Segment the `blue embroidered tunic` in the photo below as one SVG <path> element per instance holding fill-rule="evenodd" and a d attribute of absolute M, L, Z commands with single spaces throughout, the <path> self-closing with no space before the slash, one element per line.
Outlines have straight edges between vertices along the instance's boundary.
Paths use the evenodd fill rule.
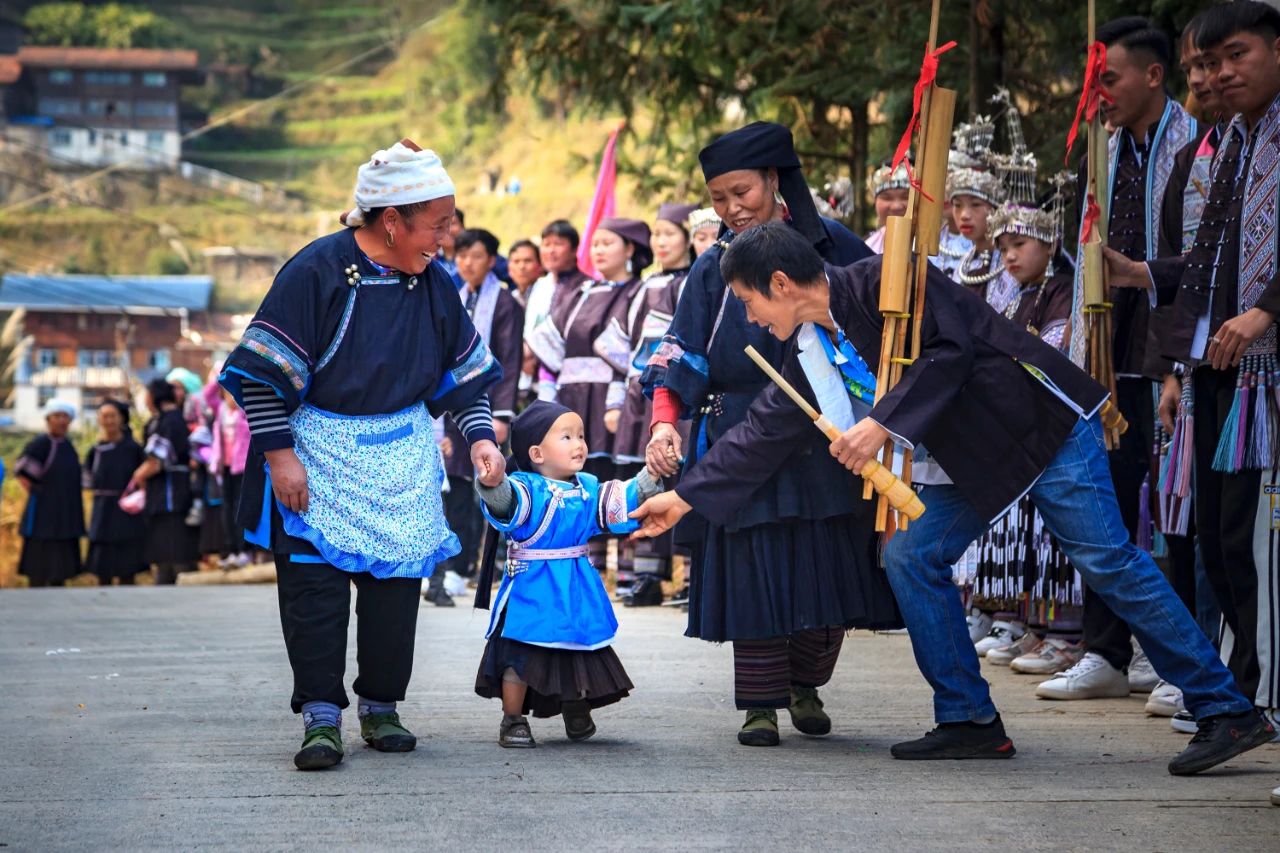
<path fill-rule="evenodd" d="M 494 528 L 506 534 L 510 542 L 506 569 L 491 616 L 488 636 L 492 635 L 505 610 L 502 637 L 530 644 L 559 649 L 592 650 L 612 644 L 618 624 L 600 576 L 586 556 L 586 541 L 602 533 L 627 534 L 639 527 L 628 515 L 643 501 L 637 479 L 601 482 L 591 474 L 579 473 L 574 484 L 550 479 L 539 474 L 519 471 L 509 477 L 516 499 L 510 519 L 496 519 L 488 507 L 482 504 L 486 518 Z M 572 548 L 580 552 L 573 556 L 550 556 L 542 552 Z M 529 559 L 522 559 L 520 551 L 529 551 Z"/>
<path fill-rule="evenodd" d="M 361 253 L 352 230 L 345 229 L 310 243 L 282 267 L 242 340 L 226 361 L 220 381 L 243 407 L 246 388 L 268 386 L 283 402 L 299 457 L 307 471 L 311 505 L 307 513 L 295 514 L 273 499 L 263 451 L 272 448 L 255 433 L 237 517 L 250 541 L 301 562 L 326 562 L 348 571 L 368 571 L 379 577 L 423 577 L 460 547 L 444 521 L 438 490 L 443 476 L 429 419 L 474 405 L 503 374 L 463 309 L 453 279 L 434 262 L 416 277 L 380 268 Z M 482 437 L 492 438 L 492 427 L 484 427 Z"/>

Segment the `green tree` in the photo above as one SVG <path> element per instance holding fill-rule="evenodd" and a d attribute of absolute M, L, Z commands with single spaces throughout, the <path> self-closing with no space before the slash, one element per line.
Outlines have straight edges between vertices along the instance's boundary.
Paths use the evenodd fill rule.
<path fill-rule="evenodd" d="M 75 46 L 89 44 L 92 38 L 88 13 L 83 4 L 74 2 L 63 2 L 37 5 L 28 10 L 23 20 L 29 42 L 36 45 L 49 46 Z"/>
<path fill-rule="evenodd" d="M 696 175 L 693 155 L 715 132 L 757 118 L 780 120 L 793 128 L 812 184 L 828 173 L 850 174 L 859 187 L 870 165 L 889 154 L 906 124 L 928 30 L 929 0 L 631 0 L 466 0 L 469 8 L 490 24 L 487 36 L 501 60 L 474 66 L 488 75 L 491 93 L 499 100 L 512 86 L 532 86 L 560 107 L 654 117 L 652 124 L 632 131 L 634 143 L 619 161 L 651 189 Z M 1025 110 L 1025 134 L 1047 174 L 1062 162 L 1064 139 L 1076 105 L 1086 45 L 1084 0 L 944 0 L 939 41 L 958 41 L 958 47 L 942 57 L 938 82 L 960 91 L 957 121 L 971 113 L 992 111 L 989 99 L 997 85 L 1008 86 Z M 1098 0 L 1099 21 L 1123 14 L 1145 14 L 1173 33 L 1198 9 L 1191 0 Z"/>
<path fill-rule="evenodd" d="M 157 47 L 172 45 L 178 38 L 177 30 L 164 18 L 141 6 L 113 3 L 90 7 L 82 3 L 58 2 L 33 6 L 24 17 L 30 43 L 40 45 L 109 47 L 114 48 Z"/>

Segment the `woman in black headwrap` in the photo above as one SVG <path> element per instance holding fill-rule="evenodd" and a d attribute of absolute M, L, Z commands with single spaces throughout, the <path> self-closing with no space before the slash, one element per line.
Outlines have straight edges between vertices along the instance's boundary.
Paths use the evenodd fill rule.
<path fill-rule="evenodd" d="M 113 578 L 126 585 L 134 583 L 135 575 L 148 568 L 142 556 L 147 524 L 141 514 L 128 514 L 119 505 L 120 498 L 131 489 L 133 474 L 147 459 L 144 450 L 134 439 L 129 426 L 130 411 L 126 403 L 107 398 L 98 410 L 99 442 L 88 451 L 84 463 L 84 484 L 92 493 L 92 506 L 88 537 L 90 542 L 86 568 L 97 576 L 101 585 L 111 585 Z"/>
<path fill-rule="evenodd" d="M 896 604 L 876 557 L 872 504 L 861 500 L 862 486 L 829 456 L 825 439 L 815 430 L 812 441 L 798 448 L 780 474 L 759 489 L 731 526 L 718 527 L 691 513 L 675 531 L 678 542 L 692 547 L 688 636 L 734 644 L 736 705 L 748 713 L 737 739 L 748 746 L 778 744 L 777 708 L 789 708 L 793 724 L 805 734 L 827 734 L 831 725 L 815 689 L 829 681 L 847 628 L 887 628 L 899 624 Z M 645 459 L 654 475 L 675 475 L 683 450 L 685 471 L 745 415 L 752 400 L 769 382 L 743 351 L 749 343 L 776 366 L 781 362 L 782 343 L 746 320 L 744 308 L 721 278 L 719 263 L 727 242 L 750 226 L 783 219 L 808 238 L 829 263 L 844 266 L 871 254 L 863 242 L 836 221 L 820 217 L 800 168 L 788 128 L 760 121 L 720 137 L 699 154 L 712 203 L 724 224 L 720 243 L 699 256 L 689 275 L 670 328 L 641 379 L 654 401 L 654 421 Z M 690 447 L 682 448 L 676 419 L 691 418 Z"/>

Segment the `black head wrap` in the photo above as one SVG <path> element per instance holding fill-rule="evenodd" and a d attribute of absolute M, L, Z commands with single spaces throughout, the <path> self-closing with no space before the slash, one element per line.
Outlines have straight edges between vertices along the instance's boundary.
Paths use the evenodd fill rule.
<path fill-rule="evenodd" d="M 529 472 L 534 470 L 529 455 L 530 448 L 541 443 L 556 420 L 565 414 L 572 413 L 571 409 L 557 403 L 539 400 L 534 402 L 511 422 L 511 439 L 512 459 L 517 469 Z"/>
<path fill-rule="evenodd" d="M 830 241 L 802 172 L 800 162 L 794 148 L 792 133 L 786 126 L 770 122 L 754 122 L 720 137 L 700 151 L 699 158 L 706 182 L 734 170 L 776 168 L 779 180 L 779 192 L 786 203 L 792 226 L 802 233 L 819 252 L 824 254 Z"/>
<path fill-rule="evenodd" d="M 596 228 L 607 230 L 619 235 L 634 246 L 634 252 L 632 258 L 632 267 L 637 274 L 651 264 L 653 260 L 652 250 L 650 246 L 650 230 L 647 224 L 639 220 L 615 217 L 601 219 Z"/>
<path fill-rule="evenodd" d="M 122 418 L 122 431 L 125 436 L 132 437 L 130 421 L 130 415 L 131 411 L 128 404 L 120 400 L 112 398 L 107 398 L 102 401 L 102 406 L 110 407 L 116 410 Z"/>
<path fill-rule="evenodd" d="M 539 400 L 534 402 L 511 422 L 510 437 L 512 454 L 508 462 L 508 468 L 530 472 L 534 470 L 529 454 L 530 447 L 541 443 L 557 419 L 573 410 L 557 403 Z M 473 604 L 475 608 L 487 610 L 491 604 L 492 585 L 495 577 L 497 549 L 501 533 L 486 524 L 477 589 Z"/>

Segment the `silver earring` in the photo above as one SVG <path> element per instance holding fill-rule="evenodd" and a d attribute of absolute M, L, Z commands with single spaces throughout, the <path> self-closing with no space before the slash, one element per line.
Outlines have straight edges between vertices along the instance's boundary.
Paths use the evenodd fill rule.
<path fill-rule="evenodd" d="M 626 270 L 629 275 L 633 272 L 633 263 L 631 258 L 628 258 L 626 262 Z"/>
<path fill-rule="evenodd" d="M 785 206 L 785 200 L 779 191 L 775 189 L 774 193 L 774 197 L 775 203 L 781 206 Z"/>

